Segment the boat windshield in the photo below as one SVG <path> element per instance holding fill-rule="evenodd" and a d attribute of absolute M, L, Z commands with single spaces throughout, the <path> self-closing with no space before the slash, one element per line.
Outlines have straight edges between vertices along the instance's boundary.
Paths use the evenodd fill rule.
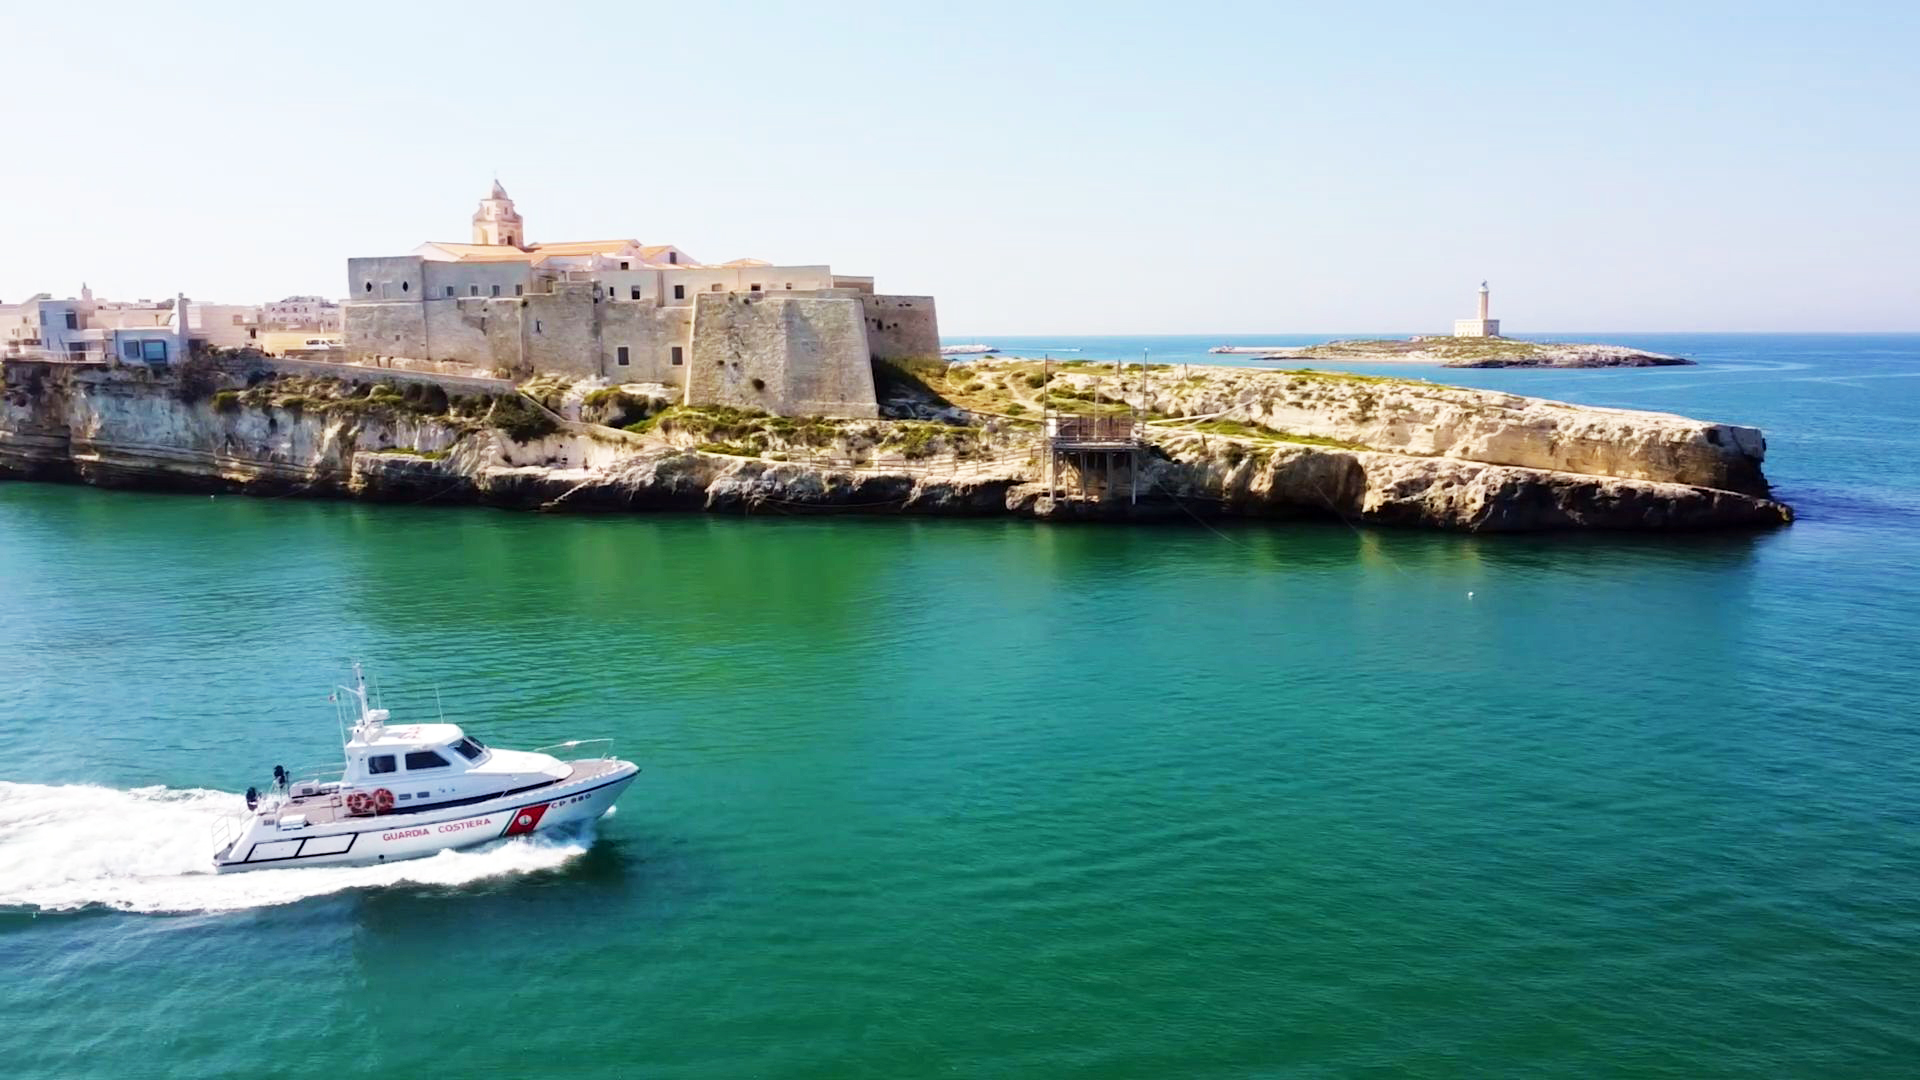
<path fill-rule="evenodd" d="M 470 761 L 478 761 L 483 755 L 485 747 L 477 740 L 470 737 L 466 737 L 451 745 L 454 750 Z"/>

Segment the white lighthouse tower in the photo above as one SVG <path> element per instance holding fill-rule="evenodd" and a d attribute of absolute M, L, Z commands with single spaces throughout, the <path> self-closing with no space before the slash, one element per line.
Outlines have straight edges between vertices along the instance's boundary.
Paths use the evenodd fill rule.
<path fill-rule="evenodd" d="M 1477 318 L 1455 320 L 1453 337 L 1500 337 L 1500 320 L 1489 318 L 1490 308 L 1490 292 L 1487 282 L 1483 280 L 1479 288 L 1478 297 Z"/>

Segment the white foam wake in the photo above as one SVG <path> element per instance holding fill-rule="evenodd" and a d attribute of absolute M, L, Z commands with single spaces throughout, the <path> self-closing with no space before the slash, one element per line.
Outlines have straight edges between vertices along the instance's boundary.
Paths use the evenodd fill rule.
<path fill-rule="evenodd" d="M 213 822 L 244 808 L 240 796 L 211 790 L 152 787 L 121 790 L 85 785 L 51 786 L 0 782 L 0 907 L 28 907 L 51 911 L 103 906 L 131 912 L 173 913 L 229 911 L 281 904 L 349 889 L 408 884 L 455 886 L 487 878 L 554 868 L 585 852 L 592 834 L 514 839 L 464 851 L 375 866 L 278 868 L 219 875 L 212 873 Z"/>

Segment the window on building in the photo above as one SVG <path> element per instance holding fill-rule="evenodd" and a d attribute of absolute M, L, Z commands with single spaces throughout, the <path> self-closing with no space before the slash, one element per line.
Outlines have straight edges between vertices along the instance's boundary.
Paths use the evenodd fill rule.
<path fill-rule="evenodd" d="M 674 298 L 677 300 L 685 298 L 685 286 L 682 284 L 676 284 L 674 287 Z"/>
<path fill-rule="evenodd" d="M 670 251 L 668 254 L 667 261 L 671 264 L 677 264 L 677 252 Z"/>
<path fill-rule="evenodd" d="M 793 283 L 789 282 L 785 284 L 785 290 L 791 290 L 793 287 Z"/>
<path fill-rule="evenodd" d="M 410 283 L 406 281 L 402 281 L 401 286 L 403 293 L 410 291 Z"/>
<path fill-rule="evenodd" d="M 755 292 L 762 291 L 762 285 L 759 283 L 752 283 L 749 290 Z"/>
<path fill-rule="evenodd" d="M 630 299 L 637 301 L 641 299 L 641 289 L 638 285 L 630 287 Z"/>
<path fill-rule="evenodd" d="M 449 285 L 445 287 L 445 296 L 449 298 L 453 297 L 455 295 L 455 291 L 454 287 Z"/>
<path fill-rule="evenodd" d="M 622 270 L 628 270 L 630 266 L 628 261 L 621 261 L 619 264 L 619 268 Z"/>
<path fill-rule="evenodd" d="M 394 755 L 377 755 L 367 758 L 367 769 L 370 774 L 384 774 L 396 772 L 396 759 Z"/>
<path fill-rule="evenodd" d="M 469 295 L 473 297 L 479 296 L 479 287 L 476 283 L 469 286 Z"/>
<path fill-rule="evenodd" d="M 671 364 L 677 366 L 683 364 L 684 360 L 683 351 L 683 347 L 679 346 L 671 346 Z"/>
<path fill-rule="evenodd" d="M 141 359 L 141 351 L 139 342 L 130 339 L 123 341 L 122 354 L 124 359 L 137 361 Z"/>
<path fill-rule="evenodd" d="M 69 330 L 74 330 L 78 329 L 77 320 L 77 313 L 69 311 L 65 313 L 65 327 Z"/>
<path fill-rule="evenodd" d="M 715 292 L 723 291 L 723 283 L 714 283 L 711 287 L 710 291 Z"/>
<path fill-rule="evenodd" d="M 496 284 L 490 287 L 490 295 L 497 298 L 500 294 L 502 288 Z"/>
<path fill-rule="evenodd" d="M 515 296 L 522 296 L 524 293 L 524 285 L 520 284 L 515 284 Z"/>
<path fill-rule="evenodd" d="M 625 346 L 618 346 L 617 351 L 616 363 L 621 366 L 628 366 L 630 361 L 629 347 Z"/>
<path fill-rule="evenodd" d="M 414 771 L 447 767 L 448 763 L 441 755 L 431 750 L 410 752 L 405 755 L 405 763 L 408 771 Z"/>
<path fill-rule="evenodd" d="M 373 285 L 371 281 L 366 281 L 364 284 L 364 290 L 369 293 L 371 293 L 373 289 Z"/>
<path fill-rule="evenodd" d="M 542 332 L 542 320 L 535 320 L 535 333 L 538 334 Z"/>
<path fill-rule="evenodd" d="M 167 346 L 166 341 L 149 340 L 142 342 L 142 359 L 150 363 L 166 363 L 168 359 Z"/>
<path fill-rule="evenodd" d="M 236 326 L 240 326 L 244 325 L 244 319 L 242 314 L 234 314 L 232 317 L 232 325 Z"/>

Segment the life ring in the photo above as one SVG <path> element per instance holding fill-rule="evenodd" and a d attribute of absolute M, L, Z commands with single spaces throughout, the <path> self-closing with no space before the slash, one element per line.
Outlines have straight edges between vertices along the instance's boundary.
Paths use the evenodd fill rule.
<path fill-rule="evenodd" d="M 374 812 L 374 798 L 365 792 L 353 792 L 347 796 L 346 805 L 350 814 L 356 816 L 367 816 Z"/>
<path fill-rule="evenodd" d="M 386 814 L 393 810 L 395 803 L 395 797 L 390 790 L 382 788 L 375 790 L 372 794 L 372 802 L 375 814 Z"/>

